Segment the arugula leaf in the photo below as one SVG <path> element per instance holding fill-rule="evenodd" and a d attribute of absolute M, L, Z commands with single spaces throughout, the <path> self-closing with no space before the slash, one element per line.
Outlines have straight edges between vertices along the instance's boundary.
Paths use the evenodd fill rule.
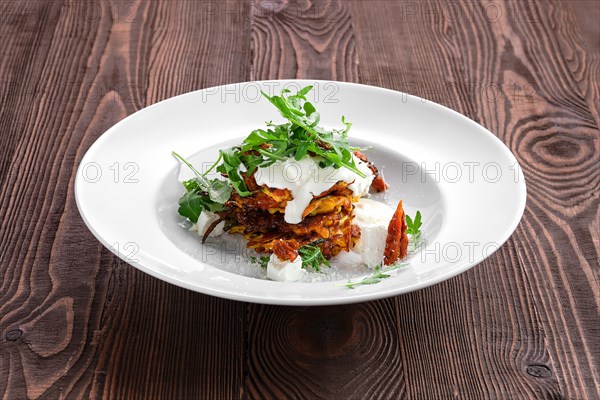
<path fill-rule="evenodd" d="M 240 167 L 242 163 L 234 148 L 224 150 L 220 150 L 223 162 L 216 170 L 227 175 L 231 184 L 236 190 L 240 196 L 245 197 L 251 194 L 248 190 L 244 180 L 240 174 Z"/>
<path fill-rule="evenodd" d="M 302 267 L 306 269 L 311 268 L 317 272 L 321 272 L 321 266 L 324 265 L 330 268 L 331 266 L 327 260 L 322 253 L 320 248 L 314 244 L 318 243 L 320 241 L 316 241 L 311 244 L 306 245 L 301 247 L 298 252 L 302 260 Z"/>
<path fill-rule="evenodd" d="M 203 209 L 201 198 L 195 191 L 191 191 L 184 194 L 179 200 L 179 207 L 178 211 L 180 215 L 185 217 L 189 219 L 192 223 L 197 223 L 199 217 Z"/>
<path fill-rule="evenodd" d="M 420 241 L 421 233 L 420 229 L 422 225 L 421 218 L 421 214 L 418 210 L 413 221 L 413 219 L 410 216 L 406 215 L 406 220 L 407 228 L 406 232 L 411 235 L 413 242 L 413 249 L 416 250 Z"/>
<path fill-rule="evenodd" d="M 309 102 L 305 102 L 303 107 L 307 117 L 308 117 L 315 112 L 316 112 L 316 108 Z"/>
<path fill-rule="evenodd" d="M 263 92 L 262 93 L 280 112 L 282 116 L 289 120 L 292 124 L 297 126 L 309 133 L 307 139 L 322 143 L 321 147 L 324 151 L 319 151 L 320 155 L 325 158 L 338 167 L 345 167 L 351 170 L 360 176 L 365 178 L 365 174 L 356 167 L 352 154 L 353 150 L 349 145 L 347 141 L 347 134 L 352 124 L 347 122 L 343 116 L 341 121 L 345 126 L 344 130 L 324 131 L 316 127 L 320 119 L 320 115 L 316 111 L 315 107 L 310 102 L 306 101 L 305 94 L 311 90 L 313 86 L 307 86 L 299 91 L 296 95 L 287 97 L 284 95 L 290 91 L 285 89 L 280 96 L 269 96 Z M 334 135 L 340 136 L 340 139 L 336 139 Z"/>
<path fill-rule="evenodd" d="M 232 190 L 231 186 L 227 182 L 217 179 L 208 179 L 205 175 L 212 170 L 222 157 L 205 173 L 203 174 L 198 171 L 185 159 L 175 152 L 171 152 L 174 156 L 186 165 L 195 173 L 196 177 L 183 182 L 186 192 L 179 200 L 179 207 L 178 211 L 180 215 L 187 218 L 193 223 L 197 223 L 200 215 L 203 211 L 217 212 L 225 210 L 224 203 L 229 200 Z"/>
<path fill-rule="evenodd" d="M 219 180 L 212 180 L 208 189 L 209 198 L 213 201 L 217 203 L 223 204 L 231 197 L 232 188 L 229 184 L 223 181 Z"/>
<path fill-rule="evenodd" d="M 302 261 L 302 268 L 307 269 L 311 268 L 317 272 L 321 272 L 321 266 L 331 267 L 327 259 L 325 258 L 317 244 L 324 240 L 321 239 L 301 247 L 298 251 L 300 257 Z M 267 268 L 268 263 L 270 259 L 270 256 L 263 256 L 261 257 L 250 257 L 251 262 L 261 265 L 263 268 Z"/>
<path fill-rule="evenodd" d="M 279 138 L 271 130 L 267 131 L 260 129 L 256 130 L 252 131 L 250 135 L 244 139 L 243 144 L 242 142 L 241 152 L 245 152 L 254 148 L 260 147 L 263 143 L 267 143 L 270 140 L 275 140 Z"/>
<path fill-rule="evenodd" d="M 201 190 L 200 185 L 197 179 L 195 178 L 193 178 L 186 181 L 182 182 L 184 186 L 188 192 L 196 191 L 200 191 Z"/>
<path fill-rule="evenodd" d="M 304 98 L 305 95 L 308 94 L 312 89 L 313 88 L 312 84 L 301 89 L 297 92 L 296 96 Z"/>
<path fill-rule="evenodd" d="M 414 235 L 420 233 L 420 228 L 422 225 L 421 218 L 421 214 L 418 210 L 413 221 L 410 216 L 406 215 L 407 231 L 408 234 Z"/>
<path fill-rule="evenodd" d="M 365 277 L 361 280 L 356 282 L 349 281 L 348 283 L 338 285 L 342 286 L 346 286 L 347 288 L 354 289 L 356 286 L 376 284 L 380 282 L 384 279 L 390 278 L 388 277 L 392 276 L 386 273 L 402 268 L 408 264 L 406 263 L 399 263 L 387 268 L 382 268 L 381 265 L 375 267 L 375 270 L 372 274 Z"/>
<path fill-rule="evenodd" d="M 196 178 L 183 182 L 184 186 L 188 192 L 192 190 L 207 192 L 212 200 L 216 202 L 224 203 L 229 199 L 231 192 L 231 188 L 226 182 L 216 179 L 209 180 L 205 175 L 212 170 L 222 157 L 222 153 L 215 164 L 205 173 L 201 173 L 190 163 L 181 156 L 175 152 L 171 152 L 174 156 L 190 168 L 195 173 Z"/>
<path fill-rule="evenodd" d="M 342 116 L 343 129 L 325 130 L 318 126 L 320 115 L 313 104 L 306 100 L 306 95 L 312 90 L 312 86 L 306 86 L 292 95 L 289 89 L 282 90 L 279 96 L 270 96 L 263 92 L 263 96 L 273 104 L 287 121 L 282 124 L 266 123 L 267 129 L 255 129 L 245 138 L 241 145 L 220 151 L 218 160 L 205 173 L 201 173 L 182 157 L 173 151 L 173 155 L 186 165 L 195 173 L 196 177 L 183 183 L 188 193 L 193 193 L 200 197 L 200 204 L 198 198 L 191 196 L 183 200 L 187 206 L 182 208 L 182 216 L 192 216 L 197 222 L 197 217 L 203 210 L 224 209 L 223 204 L 228 201 L 234 188 L 240 196 L 245 197 L 251 195 L 243 177 L 253 174 L 257 168 L 264 168 L 293 156 L 298 161 L 307 156 L 320 157 L 319 165 L 323 168 L 330 166 L 349 169 L 361 177 L 366 177 L 357 167 L 352 153 L 359 148 L 350 146 L 346 138 L 352 125 Z M 205 176 L 215 168 L 220 173 L 228 177 L 226 182 L 217 179 L 209 179 Z M 203 208 L 198 208 L 199 203 Z"/>
<path fill-rule="evenodd" d="M 300 161 L 307 154 L 309 146 L 309 143 L 304 142 L 300 142 L 296 148 L 294 158 L 295 156 L 295 160 Z"/>

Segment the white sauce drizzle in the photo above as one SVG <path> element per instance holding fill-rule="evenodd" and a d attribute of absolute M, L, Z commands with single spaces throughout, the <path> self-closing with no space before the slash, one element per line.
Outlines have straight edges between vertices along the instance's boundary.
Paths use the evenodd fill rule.
<path fill-rule="evenodd" d="M 319 159 L 307 155 L 297 162 L 293 157 L 282 161 L 278 161 L 266 168 L 258 168 L 255 175 L 257 184 L 279 189 L 288 189 L 291 193 L 294 199 L 287 202 L 284 218 L 287 223 L 296 224 L 302 222 L 302 214 L 313 198 L 328 190 L 340 180 L 351 184 L 347 187 L 352 190 L 355 197 L 361 197 L 367 195 L 374 176 L 367 164 L 353 155 L 356 167 L 367 176 L 363 178 L 345 167 L 337 168 L 330 166 L 322 169 L 319 165 Z"/>

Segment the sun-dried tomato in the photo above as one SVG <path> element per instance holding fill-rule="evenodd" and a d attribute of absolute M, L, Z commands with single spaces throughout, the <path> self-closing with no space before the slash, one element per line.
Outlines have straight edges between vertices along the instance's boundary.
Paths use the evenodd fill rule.
<path fill-rule="evenodd" d="M 400 201 L 388 227 L 388 234 L 386 240 L 386 246 L 384 252 L 384 265 L 389 266 L 406 257 L 408 245 L 408 237 L 406 233 L 407 227 L 405 220 L 405 215 L 402 204 L 402 201 Z"/>

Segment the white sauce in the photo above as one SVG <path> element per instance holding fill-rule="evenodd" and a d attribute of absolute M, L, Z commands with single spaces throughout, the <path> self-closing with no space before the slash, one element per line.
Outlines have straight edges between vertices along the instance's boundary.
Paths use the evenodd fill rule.
<path fill-rule="evenodd" d="M 368 167 L 367 163 L 363 162 L 353 155 L 357 168 L 367 176 L 363 178 L 345 167 L 337 168 L 330 166 L 323 168 L 318 165 L 319 159 L 307 155 L 299 161 L 289 158 L 283 161 L 278 161 L 266 168 L 258 168 L 255 175 L 257 184 L 279 189 L 288 189 L 292 194 L 293 200 L 287 202 L 284 219 L 287 223 L 296 224 L 302 221 L 302 214 L 313 198 L 328 190 L 339 181 L 351 183 L 349 187 L 353 192 L 354 196 L 359 197 L 368 194 L 369 188 L 374 177 L 373 173 Z"/>
<path fill-rule="evenodd" d="M 274 254 L 272 254 L 267 265 L 267 277 L 272 280 L 278 281 L 291 282 L 300 280 L 302 277 L 302 258 L 298 255 L 294 261 L 282 261 Z"/>
<path fill-rule="evenodd" d="M 383 203 L 377 201 L 366 199 L 360 199 L 355 205 L 353 223 L 361 228 L 361 234 L 360 238 L 356 243 L 353 251 L 361 255 L 363 263 L 372 268 L 380 264 L 383 260 L 384 253 L 390 220 L 392 219 L 395 210 Z"/>

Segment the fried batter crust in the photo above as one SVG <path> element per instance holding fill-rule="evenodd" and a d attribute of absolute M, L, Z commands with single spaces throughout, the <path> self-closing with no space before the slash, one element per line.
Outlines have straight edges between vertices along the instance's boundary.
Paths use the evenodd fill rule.
<path fill-rule="evenodd" d="M 352 207 L 342 208 L 337 212 L 308 216 L 298 224 L 289 224 L 285 222 L 283 214 L 259 210 L 237 210 L 228 217 L 234 222 L 227 228 L 229 233 L 240 232 L 248 241 L 247 246 L 259 252 L 269 253 L 273 251 L 274 242 L 280 239 L 288 240 L 295 239 L 302 246 L 320 240 L 319 246 L 326 258 L 331 258 L 343 250 L 348 251 L 350 247 L 353 234 L 352 229 Z"/>
<path fill-rule="evenodd" d="M 282 243 L 293 241 L 300 246 L 317 242 L 324 256 L 329 259 L 343 251 L 348 251 L 360 236 L 360 228 L 352 224 L 353 216 L 352 212 L 353 208 L 352 202 L 358 200 L 353 197 L 353 192 L 348 187 L 350 183 L 339 181 L 329 189 L 315 197 L 303 212 L 303 220 L 297 224 L 289 224 L 285 222 L 284 215 L 287 202 L 293 200 L 290 190 L 272 188 L 265 185 L 258 185 L 253 174 L 249 175 L 241 174 L 251 195 L 244 198 L 234 191 L 226 205 L 227 211 L 221 213 L 226 222 L 225 229 L 230 233 L 241 233 L 248 241 L 247 246 L 259 252 L 271 253 L 276 252 L 277 256 L 290 257 L 289 249 L 285 250 Z M 380 178 L 375 166 L 369 162 L 369 166 L 376 176 Z M 357 151 L 357 157 L 366 160 L 366 156 Z M 372 188 L 379 191 L 381 187 L 376 184 Z M 380 179 L 385 191 L 385 182 Z"/>

